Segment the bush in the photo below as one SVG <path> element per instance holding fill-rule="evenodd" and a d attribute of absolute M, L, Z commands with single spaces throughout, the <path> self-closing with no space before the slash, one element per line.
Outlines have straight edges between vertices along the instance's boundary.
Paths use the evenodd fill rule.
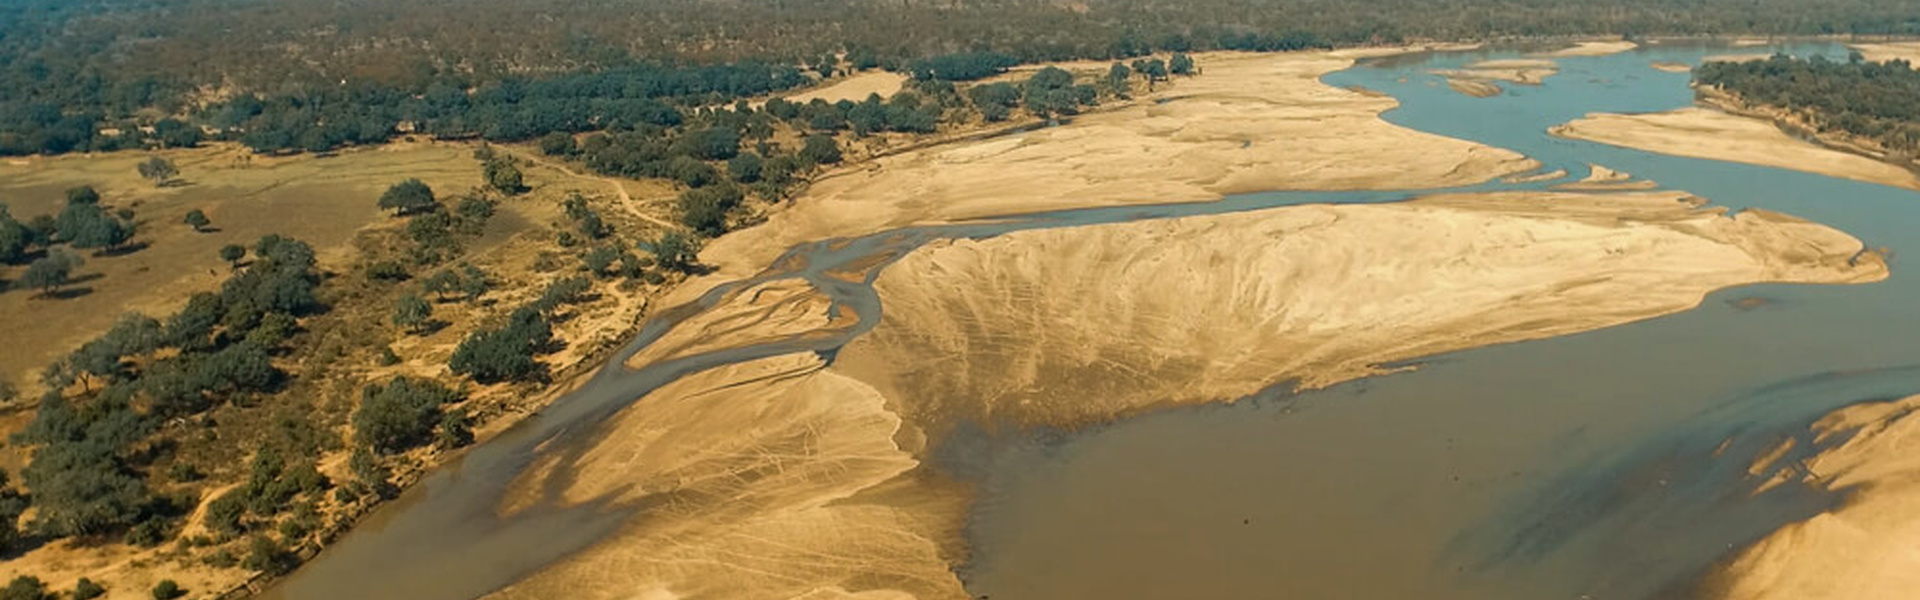
<path fill-rule="evenodd" d="M 177 583 L 170 579 L 166 579 L 161 581 L 152 588 L 151 593 L 154 600 L 172 600 L 184 596 L 185 592 Z"/>
<path fill-rule="evenodd" d="M 85 577 L 81 577 L 78 581 L 72 595 L 75 600 L 91 600 L 104 595 L 106 591 L 103 587 Z"/>
<path fill-rule="evenodd" d="M 545 366 L 533 358 L 552 343 L 550 326 L 542 312 L 529 307 L 516 310 L 503 327 L 496 329 L 484 329 L 473 332 L 458 346 L 449 363 L 454 373 L 470 376 L 481 383 L 492 383 L 511 380 L 524 381 L 537 379 L 545 375 Z"/>
<path fill-rule="evenodd" d="M 298 563 L 298 559 L 281 544 L 272 538 L 264 535 L 256 535 L 249 542 L 249 552 L 240 564 L 245 569 L 278 575 L 292 570 Z"/>
<path fill-rule="evenodd" d="M 36 577 L 25 575 L 14 578 L 5 588 L 0 588 L 0 600 L 52 600 L 56 597 L 47 591 L 45 584 Z"/>

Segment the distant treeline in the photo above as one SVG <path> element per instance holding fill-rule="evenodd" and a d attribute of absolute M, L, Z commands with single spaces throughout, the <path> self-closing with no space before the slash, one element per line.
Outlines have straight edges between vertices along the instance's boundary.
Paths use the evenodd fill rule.
<path fill-rule="evenodd" d="M 1804 60 L 1778 54 L 1766 61 L 1736 62 L 1709 62 L 1695 71 L 1696 82 L 1736 94 L 1742 101 L 1793 111 L 1805 117 L 1822 132 L 1843 132 L 1873 140 L 1893 152 L 1908 156 L 1920 155 L 1920 73 L 1903 59 L 1879 63 L 1863 61 L 1857 53 L 1847 62 L 1837 62 L 1818 56 Z"/>
<path fill-rule="evenodd" d="M 702 106 L 799 85 L 801 68 L 824 73 L 877 67 L 955 81 L 979 79 L 1012 64 L 1065 59 L 1128 59 L 1153 53 L 1230 49 L 1270 51 L 1339 45 L 1567 34 L 1920 34 L 1920 5 L 1909 0 L 1804 1 L 1800 0 L 1365 0 L 1332 4 L 1315 0 L 1099 0 L 1080 4 L 1033 0 L 977 0 L 937 3 L 866 0 L 777 0 L 718 4 L 696 0 L 139 0 L 12 0 L 0 3 L 0 154 L 99 150 L 190 143 L 202 126 L 243 128 L 256 149 L 312 149 L 380 139 L 407 121 L 430 133 L 513 139 L 620 123 L 668 120 L 660 105 Z M 123 136 L 98 136 L 100 129 L 119 129 Z"/>

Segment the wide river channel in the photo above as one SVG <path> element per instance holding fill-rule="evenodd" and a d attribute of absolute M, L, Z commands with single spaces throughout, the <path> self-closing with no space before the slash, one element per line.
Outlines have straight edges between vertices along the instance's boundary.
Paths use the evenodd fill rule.
<path fill-rule="evenodd" d="M 1601 331 L 1434 356 L 1412 370 L 1297 394 L 1284 385 L 1234 404 L 1166 410 L 1083 431 L 957 436 L 934 453 L 937 466 L 981 488 L 966 531 L 972 556 L 959 570 L 972 595 L 1002 600 L 1221 598 L 1615 599 L 1693 597 L 1716 562 L 1773 529 L 1830 507 L 1839 499 L 1796 484 L 1759 491 L 1752 460 L 1825 413 L 1848 404 L 1920 393 L 1920 337 L 1910 327 L 1920 306 L 1920 285 L 1896 263 L 1890 280 L 1862 286 L 1757 285 L 1719 291 L 1696 310 Z M 751 280 L 803 277 L 858 314 L 860 325 L 833 339 L 799 339 L 718 351 L 631 370 L 620 363 L 731 287 L 655 317 L 582 388 L 430 476 L 267 594 L 275 598 L 457 600 L 485 595 L 579 549 L 644 511 L 612 506 L 536 507 L 502 519 L 495 510 L 510 481 L 538 455 L 590 442 L 595 426 L 655 388 L 693 370 L 798 351 L 830 352 L 877 324 L 883 302 L 866 282 L 845 282 L 825 272 L 941 238 L 1241 211 L 1289 204 L 1398 201 L 1428 192 L 1280 192 L 1235 196 L 1220 202 L 1065 211 L 978 223 L 916 228 L 794 248 L 802 266 Z M 1651 61 L 1694 63 L 1727 47 L 1661 46 L 1608 56 L 1559 58 L 1560 74 L 1490 99 L 1455 94 L 1432 71 L 1520 53 L 1493 51 L 1404 56 L 1368 61 L 1324 80 L 1390 94 L 1403 104 L 1384 118 L 1402 126 L 1517 151 L 1579 179 L 1595 163 L 1736 209 L 1765 208 L 1827 224 L 1898 255 L 1920 251 L 1920 193 L 1785 170 L 1668 156 L 1550 137 L 1547 128 L 1596 112 L 1654 112 L 1690 106 L 1689 75 L 1654 70 Z M 1738 50 L 1845 57 L 1839 44 L 1810 43 Z M 1494 183 L 1452 190 L 1538 189 L 1559 181 L 1519 185 Z"/>

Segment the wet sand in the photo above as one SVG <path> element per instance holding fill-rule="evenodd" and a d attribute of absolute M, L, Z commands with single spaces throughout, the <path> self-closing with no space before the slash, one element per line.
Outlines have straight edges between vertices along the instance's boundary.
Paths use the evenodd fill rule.
<path fill-rule="evenodd" d="M 1658 188 L 1658 183 L 1648 180 L 1635 180 L 1630 173 L 1615 170 L 1596 164 L 1589 164 L 1589 175 L 1579 181 L 1555 185 L 1552 189 L 1566 191 L 1602 191 L 1647 190 Z"/>
<path fill-rule="evenodd" d="M 1666 154 L 1767 166 L 1920 190 L 1920 177 L 1903 168 L 1866 157 L 1830 149 L 1790 136 L 1766 121 L 1737 116 L 1702 108 L 1687 108 L 1663 113 L 1628 115 L 1597 113 L 1551 129 L 1553 135 Z"/>
<path fill-rule="evenodd" d="M 1079 427 L 1161 407 L 1233 400 L 1285 380 L 1311 388 L 1390 370 L 1389 363 L 1457 349 L 1584 331 L 1689 309 L 1715 288 L 1762 281 L 1834 283 L 1873 281 L 1886 277 L 1886 265 L 1844 232 L 1756 209 L 1730 218 L 1678 192 L 1597 195 L 1515 192 L 1428 197 L 1405 203 L 1295 206 L 1240 213 L 1013 232 L 981 240 L 951 240 L 923 246 L 880 274 L 874 286 L 887 306 L 877 327 L 840 350 L 830 368 L 810 353 L 777 357 L 698 372 L 663 387 L 609 421 L 595 443 L 576 454 L 546 456 L 515 487 L 574 503 L 609 498 L 645 509 L 611 537 L 494 595 L 500 598 L 768 597 L 773 598 L 963 598 L 965 593 L 951 569 L 967 555 L 959 535 L 970 494 L 920 463 L 955 425 Z M 760 325 L 774 331 L 818 318 L 801 311 L 769 311 Z M 722 315 L 756 306 L 751 294 L 737 293 L 722 304 Z"/>
<path fill-rule="evenodd" d="M 1547 77 L 1559 73 L 1558 64 L 1551 60 L 1537 59 L 1507 59 L 1482 61 L 1470 64 L 1460 69 L 1435 69 L 1430 72 L 1447 78 L 1451 81 L 1483 82 L 1502 81 L 1527 85 L 1538 85 Z"/>
<path fill-rule="evenodd" d="M 1841 507 L 1781 529 L 1740 553 L 1719 575 L 1711 596 L 1733 600 L 1891 600 L 1912 598 L 1920 586 L 1920 555 L 1912 550 L 1920 544 L 1920 454 L 1912 450 L 1920 441 L 1920 419 L 1912 416 L 1920 406 L 1920 395 L 1897 401 L 1857 405 L 1830 414 L 1811 428 L 1820 440 L 1847 439 L 1801 465 L 1769 465 L 1781 469 L 1805 468 L 1819 487 L 1851 493 Z"/>

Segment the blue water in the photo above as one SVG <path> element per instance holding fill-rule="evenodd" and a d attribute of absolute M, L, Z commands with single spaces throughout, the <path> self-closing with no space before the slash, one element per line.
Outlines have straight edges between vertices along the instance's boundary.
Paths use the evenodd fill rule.
<path fill-rule="evenodd" d="M 1685 596 L 1715 559 L 1769 529 L 1829 507 L 1835 497 L 1800 485 L 1755 496 L 1744 476 L 1748 459 L 1838 405 L 1920 391 L 1920 342 L 1904 328 L 1920 291 L 1897 271 L 1889 282 L 1862 286 L 1763 285 L 1719 292 L 1696 311 L 1585 334 L 1455 353 L 1426 361 L 1420 370 L 1296 395 L 1278 389 L 1234 405 L 1167 411 L 1073 434 L 960 439 L 936 452 L 942 464 L 979 484 L 982 498 L 967 532 L 974 554 L 961 571 L 971 593 L 994 598 L 1544 598 Z M 620 363 L 680 320 L 713 304 L 731 286 L 655 318 L 600 373 L 541 413 L 430 475 L 268 595 L 272 597 L 432 600 L 476 597 L 590 544 L 643 508 L 600 504 L 565 509 L 550 499 L 507 518 L 493 513 L 509 482 L 541 453 L 578 451 L 608 416 L 683 373 L 797 350 L 830 354 L 877 323 L 884 303 L 867 282 L 838 281 L 825 273 L 876 255 L 897 256 L 927 241 L 1318 202 L 1383 202 L 1407 199 L 1416 192 L 1278 192 L 1238 196 L 1214 203 L 1073 210 L 949 226 L 915 228 L 797 246 L 779 267 L 748 281 L 803 277 L 857 314 L 861 324 L 831 339 L 809 337 L 717 351 L 629 371 Z M 1545 129 L 1593 111 L 1658 111 L 1688 105 L 1687 76 L 1649 69 L 1649 60 L 1694 62 L 1717 49 L 1672 48 L 1604 57 L 1567 59 L 1546 84 L 1483 100 L 1455 94 L 1426 72 L 1508 53 L 1450 54 L 1364 66 L 1328 76 L 1328 84 L 1366 86 L 1403 102 L 1385 117 L 1404 126 L 1516 150 L 1580 177 L 1590 161 L 1707 197 L 1724 206 L 1768 208 L 1828 223 L 1896 252 L 1911 244 L 1920 198 L 1912 192 L 1779 170 L 1663 156 L 1548 137 Z M 1837 45 L 1805 45 L 1788 52 L 1845 54 Z M 1729 299 L 1766 298 L 1759 308 L 1735 308 Z M 1463 189 L 1540 188 L 1495 182 Z"/>

